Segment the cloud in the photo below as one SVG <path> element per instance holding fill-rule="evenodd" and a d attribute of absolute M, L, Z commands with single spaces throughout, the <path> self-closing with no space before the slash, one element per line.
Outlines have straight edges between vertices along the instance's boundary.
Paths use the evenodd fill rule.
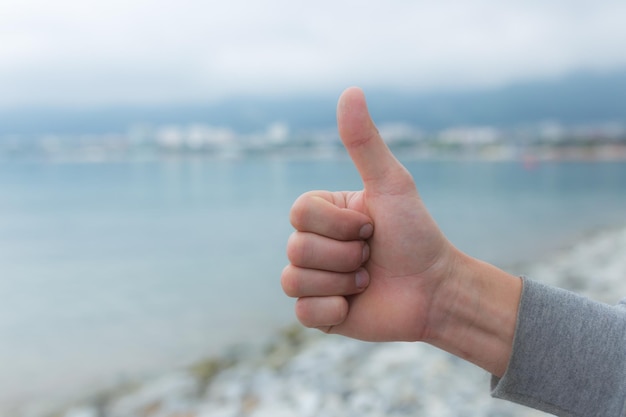
<path fill-rule="evenodd" d="M 4 0 L 0 6 L 0 106 L 45 104 L 75 106 L 106 104 L 207 100 L 235 94 L 287 94 L 343 88 L 351 84 L 417 89 L 452 88 L 502 84 L 518 79 L 555 76 L 578 70 L 609 70 L 626 66 L 623 44 L 626 39 L 626 3 L 619 1 L 502 2 L 495 0 L 475 0 L 468 2 L 391 0 L 383 2 L 340 1 L 296 2 L 281 0 L 232 0 L 228 2 L 192 0 L 120 1 L 94 2 L 76 1 Z"/>

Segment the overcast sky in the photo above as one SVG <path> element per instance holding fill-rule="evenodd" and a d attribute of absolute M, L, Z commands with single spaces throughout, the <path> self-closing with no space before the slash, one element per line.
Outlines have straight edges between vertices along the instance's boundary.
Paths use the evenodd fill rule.
<path fill-rule="evenodd" d="M 314 1 L 280 0 L 113 0 L 101 1 L 73 0 L 0 0 L 0 107 L 39 105 L 87 106 L 108 104 L 204 101 L 234 95 L 339 91 L 349 85 L 407 88 L 417 90 L 497 85 L 513 81 L 557 76 L 579 70 L 604 71 L 626 68 L 626 1 L 533 0 L 512 2 L 500 0 L 438 1 L 401 0 L 361 1 L 323 0 Z"/>

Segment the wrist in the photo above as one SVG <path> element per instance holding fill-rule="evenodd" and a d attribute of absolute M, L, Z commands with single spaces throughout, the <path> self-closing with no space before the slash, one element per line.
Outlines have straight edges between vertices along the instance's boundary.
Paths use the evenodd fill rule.
<path fill-rule="evenodd" d="M 424 341 L 475 364 L 497 376 L 502 376 L 506 369 L 511 353 L 522 286 L 521 279 L 505 272 L 492 265 L 473 258 L 455 249 L 454 261 L 450 273 L 441 283 L 433 296 Z"/>

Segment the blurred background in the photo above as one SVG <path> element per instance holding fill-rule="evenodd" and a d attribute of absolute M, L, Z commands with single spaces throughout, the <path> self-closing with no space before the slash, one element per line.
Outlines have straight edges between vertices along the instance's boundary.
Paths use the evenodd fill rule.
<path fill-rule="evenodd" d="M 373 117 L 391 148 L 410 169 L 432 214 L 454 243 L 471 254 L 520 273 L 602 231 L 623 229 L 626 205 L 626 2 L 616 1 L 499 2 L 495 0 L 340 2 L 152 0 L 148 1 L 1 0 L 0 5 L 0 416 L 70 415 L 75 416 L 136 415 L 127 410 L 114 415 L 111 400 L 77 407 L 97 392 L 173 372 L 232 351 L 232 347 L 278 343 L 280 330 L 293 323 L 293 302 L 282 294 L 278 277 L 287 261 L 283 250 L 291 229 L 287 217 L 293 199 L 309 189 L 359 189 L 360 179 L 342 148 L 335 127 L 335 102 L 343 89 L 354 84 L 364 88 Z M 185 396 L 184 406 L 167 414 L 167 390 L 150 400 L 159 404 L 144 415 L 258 415 L 320 415 L 323 394 L 313 389 L 308 397 L 281 403 L 276 394 L 211 398 L 203 385 L 200 393 Z M 405 415 L 460 415 L 458 402 L 442 405 L 436 394 L 416 399 Z M 389 409 L 355 407 L 347 393 L 329 415 L 391 415 Z M 468 396 L 485 398 L 470 415 L 494 415 L 486 376 Z M 625 247 L 614 241 L 598 257 L 624 252 Z M 498 409 L 498 415 L 527 415 L 514 407 Z M 250 377 L 232 383 L 240 388 Z"/>

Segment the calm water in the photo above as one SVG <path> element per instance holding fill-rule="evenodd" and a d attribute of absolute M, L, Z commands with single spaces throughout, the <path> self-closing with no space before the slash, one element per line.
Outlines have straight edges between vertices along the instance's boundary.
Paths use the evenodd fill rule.
<path fill-rule="evenodd" d="M 361 183 L 349 160 L 293 161 L 260 159 L 243 161 L 187 160 L 140 163 L 80 164 L 0 163 L 0 406 L 56 392 L 70 392 L 142 373 L 167 369 L 225 349 L 229 344 L 262 339 L 282 325 L 293 322 L 292 302 L 281 294 L 278 275 L 286 262 L 284 246 L 291 229 L 287 219 L 291 203 L 300 193 L 312 189 L 358 189 Z M 596 228 L 626 224 L 626 163 L 550 163 L 527 171 L 519 163 L 455 162 L 412 162 L 407 163 L 431 212 L 452 241 L 470 254 L 501 264 L 536 259 Z"/>

